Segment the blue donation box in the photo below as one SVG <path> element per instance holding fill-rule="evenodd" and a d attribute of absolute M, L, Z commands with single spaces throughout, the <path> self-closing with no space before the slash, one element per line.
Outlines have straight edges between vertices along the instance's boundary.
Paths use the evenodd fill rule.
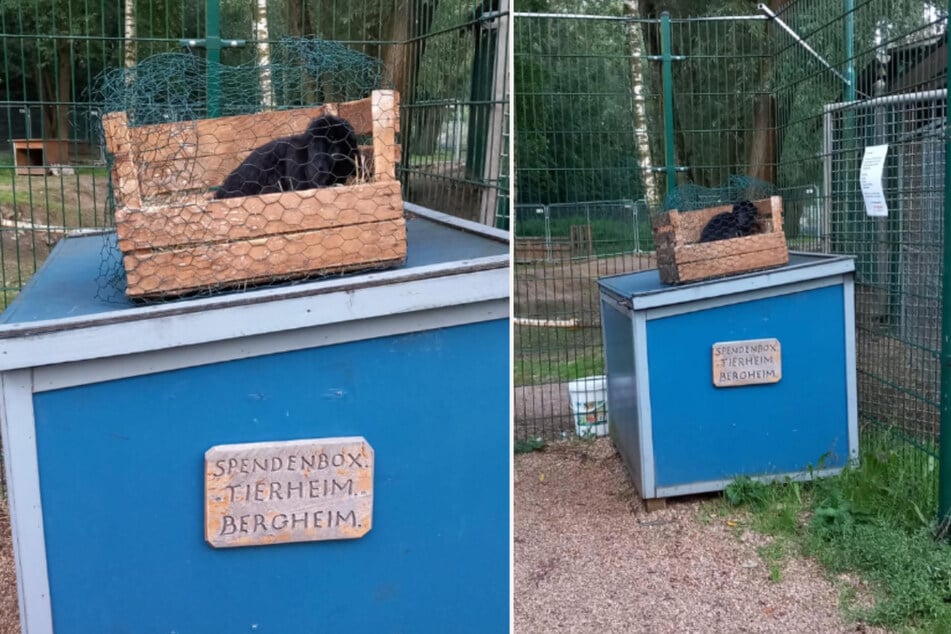
<path fill-rule="evenodd" d="M 217 632 L 501 632 L 509 625 L 509 234 L 407 204 L 408 255 L 403 267 L 149 305 L 133 304 L 120 294 L 104 298 L 97 280 L 104 253 L 115 255 L 114 233 L 62 238 L 39 271 L 0 318 L 0 406 L 23 628 L 29 634 L 111 632 L 202 634 Z"/>
<path fill-rule="evenodd" d="M 662 285 L 656 269 L 599 279 L 611 436 L 644 500 L 720 490 L 740 475 L 763 479 L 834 474 L 858 454 L 853 286 L 854 260 L 843 256 L 791 253 L 788 265 L 759 272 L 675 286 Z"/>

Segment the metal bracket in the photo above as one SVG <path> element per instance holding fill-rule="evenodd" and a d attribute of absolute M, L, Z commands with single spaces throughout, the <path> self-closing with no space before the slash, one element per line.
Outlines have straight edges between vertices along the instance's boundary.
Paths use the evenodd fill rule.
<path fill-rule="evenodd" d="M 852 87 L 852 83 L 844 76 L 840 73 L 805 41 L 789 26 L 781 19 L 764 3 L 759 3 L 757 8 L 770 19 L 775 22 L 794 39 L 795 42 L 799 44 L 847 86 Z M 858 90 L 865 97 L 870 96 Z"/>

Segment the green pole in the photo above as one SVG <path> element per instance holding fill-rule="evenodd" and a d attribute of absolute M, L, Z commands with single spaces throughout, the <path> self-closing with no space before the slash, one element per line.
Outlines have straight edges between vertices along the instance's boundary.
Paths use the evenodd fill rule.
<path fill-rule="evenodd" d="M 944 223 L 943 248 L 941 343 L 941 379 L 939 437 L 939 475 L 938 498 L 938 522 L 946 523 L 951 515 L 951 286 L 948 282 L 948 271 L 951 271 L 951 193 L 948 188 L 951 178 L 951 138 L 946 131 L 945 148 Z M 948 63 L 951 63 L 951 49 L 949 49 Z M 951 0 L 949 0 L 947 9 L 951 10 Z"/>
<path fill-rule="evenodd" d="M 846 62 L 845 77 L 848 82 L 845 93 L 846 101 L 854 101 L 856 97 L 855 74 L 854 33 L 854 13 L 855 5 L 854 0 L 844 0 L 845 18 L 845 31 L 844 35 L 845 57 Z"/>
<path fill-rule="evenodd" d="M 844 76 L 848 83 L 844 92 L 845 102 L 854 102 L 857 98 L 855 78 L 854 30 L 855 24 L 854 18 L 855 0 L 844 0 L 844 51 L 845 63 Z M 860 222 L 853 211 L 847 211 L 844 220 L 844 230 L 832 233 L 832 247 L 853 252 Z M 856 119 L 854 109 L 848 108 L 845 113 L 843 128 L 847 141 L 844 145 L 850 150 L 856 149 L 859 144 L 859 134 L 856 128 Z M 857 193 L 857 187 L 847 184 L 844 194 L 850 198 Z M 861 262 L 856 262 L 857 267 L 863 266 Z M 845 244 L 844 240 L 850 241 Z"/>
<path fill-rule="evenodd" d="M 206 0 L 206 28 L 205 39 L 207 70 L 206 82 L 207 100 L 207 113 L 209 117 L 219 117 L 221 113 L 220 72 L 221 47 L 220 26 L 220 9 L 219 0 Z"/>
<path fill-rule="evenodd" d="M 661 42 L 664 124 L 665 153 L 666 184 L 668 193 L 673 191 L 676 186 L 676 178 L 673 95 L 672 63 L 673 59 L 671 48 L 671 25 L 669 12 L 664 11 L 661 15 Z"/>

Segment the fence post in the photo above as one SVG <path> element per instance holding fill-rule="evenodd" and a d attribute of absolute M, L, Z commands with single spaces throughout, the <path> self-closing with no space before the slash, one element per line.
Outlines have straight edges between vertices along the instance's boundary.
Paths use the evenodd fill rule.
<path fill-rule="evenodd" d="M 951 268 L 951 192 L 947 189 L 951 178 L 951 136 L 947 128 L 948 116 L 946 112 L 945 144 L 944 207 L 942 291 L 941 350 L 939 452 L 938 521 L 944 525 L 944 531 L 948 529 L 946 523 L 951 517 L 951 317 L 951 286 L 948 282 L 948 272 Z M 951 63 L 951 49 L 949 49 L 947 62 Z M 949 0 L 947 8 L 951 9 L 951 0 Z"/>
<path fill-rule="evenodd" d="M 672 53 L 670 13 L 666 11 L 661 13 L 661 42 L 664 123 L 666 186 L 666 192 L 672 192 L 676 186 L 676 171 L 674 125 L 673 94 L 672 64 L 673 58 Z"/>
<path fill-rule="evenodd" d="M 854 37 L 854 16 L 855 4 L 854 0 L 844 0 L 845 20 L 845 31 L 844 36 L 845 58 L 846 65 L 845 72 L 845 77 L 848 83 L 845 90 L 846 101 L 855 101 L 856 97 L 855 72 Z"/>
<path fill-rule="evenodd" d="M 220 116 L 221 111 L 220 104 L 220 60 L 221 48 L 220 25 L 220 9 L 219 0 L 206 0 L 206 31 L 205 35 L 206 61 L 207 116 L 212 118 Z"/>

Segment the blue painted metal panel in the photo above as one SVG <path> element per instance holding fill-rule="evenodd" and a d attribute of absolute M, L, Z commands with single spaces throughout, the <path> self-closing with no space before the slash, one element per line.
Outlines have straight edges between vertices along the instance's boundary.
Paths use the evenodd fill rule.
<path fill-rule="evenodd" d="M 121 255 L 118 251 L 114 232 L 100 235 L 69 237 L 59 241 L 49 257 L 16 298 L 0 316 L 0 325 L 90 315 L 121 310 L 135 305 L 124 295 L 124 277 L 115 288 L 113 281 L 105 278 L 114 269 L 120 272 Z M 463 231 L 420 217 L 407 219 L 407 257 L 402 269 L 409 269 L 438 264 L 447 264 L 463 260 L 508 254 L 508 244 Z M 347 275 L 356 281 L 364 273 L 356 272 Z"/>
<path fill-rule="evenodd" d="M 674 297 L 677 290 L 701 286 L 719 285 L 725 288 L 736 285 L 743 280 L 765 276 L 775 272 L 797 270 L 801 271 L 801 279 L 810 279 L 816 276 L 809 269 L 830 261 L 849 260 L 848 256 L 809 253 L 794 253 L 789 253 L 789 262 L 785 265 L 762 271 L 757 271 L 725 277 L 675 285 L 668 285 L 661 282 L 659 272 L 655 269 L 600 278 L 598 283 L 602 288 L 615 295 L 623 298 L 655 295 Z"/>
<path fill-rule="evenodd" d="M 35 394 L 34 402 L 54 626 L 58 634 L 98 632 L 175 633 L 241 632 L 276 633 L 320 631 L 377 632 L 500 632 L 508 630 L 509 500 L 508 322 L 496 321 L 246 359 Z M 352 435 L 363 435 L 375 449 L 374 526 L 363 539 L 215 550 L 203 538 L 203 453 L 216 444 Z"/>
<path fill-rule="evenodd" d="M 849 456 L 843 294 L 841 285 L 750 301 L 648 321 L 647 330 L 655 469 L 658 487 L 732 478 L 738 475 L 763 475 L 801 471 L 824 457 L 824 467 L 843 467 Z M 776 337 L 782 345 L 782 380 L 777 384 L 719 388 L 712 384 L 711 349 L 715 342 Z"/>
<path fill-rule="evenodd" d="M 607 370 L 609 431 L 613 441 L 623 457 L 638 490 L 643 491 L 643 483 L 641 479 L 641 464 L 640 423 L 637 408 L 637 390 L 634 357 L 631 353 L 634 347 L 633 332 L 630 316 L 610 306 L 608 300 L 602 298 L 601 305 Z"/>

